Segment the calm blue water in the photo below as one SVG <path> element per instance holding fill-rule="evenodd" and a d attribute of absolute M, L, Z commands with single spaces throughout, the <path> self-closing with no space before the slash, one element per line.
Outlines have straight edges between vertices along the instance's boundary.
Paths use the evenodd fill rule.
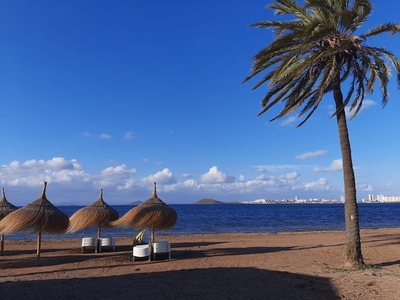
<path fill-rule="evenodd" d="M 267 205 L 243 204 L 199 205 L 187 204 L 185 205 L 170 205 L 178 212 L 178 221 L 174 227 L 165 231 L 157 231 L 155 235 L 184 235 L 230 233 L 271 233 L 305 231 L 340 230 L 344 230 L 345 226 L 344 219 L 344 204 L 275 204 Z M 360 229 L 390 228 L 400 227 L 400 203 L 380 203 L 378 204 L 359 204 Z M 89 228 L 83 231 L 73 234 L 51 235 L 43 235 L 42 239 L 78 238 L 97 235 L 97 228 Z M 102 235 L 118 237 L 125 236 L 130 238 L 140 231 L 121 228 L 102 229 Z M 20 232 L 6 237 L 8 239 L 35 239 L 37 235 L 26 232 Z M 70 216 L 81 207 L 75 206 L 61 206 L 60 209 Z M 112 206 L 119 212 L 120 217 L 134 206 Z"/>

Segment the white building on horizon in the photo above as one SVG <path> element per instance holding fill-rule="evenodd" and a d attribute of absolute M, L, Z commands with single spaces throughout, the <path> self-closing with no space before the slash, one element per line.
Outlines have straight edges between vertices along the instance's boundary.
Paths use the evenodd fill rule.
<path fill-rule="evenodd" d="M 385 196 L 381 194 L 376 196 L 376 201 L 379 202 L 385 202 L 383 203 L 392 202 L 400 202 L 400 196 Z"/>

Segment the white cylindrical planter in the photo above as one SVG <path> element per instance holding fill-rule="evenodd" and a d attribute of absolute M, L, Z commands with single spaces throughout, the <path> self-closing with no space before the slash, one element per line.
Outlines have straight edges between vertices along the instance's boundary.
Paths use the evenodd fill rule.
<path fill-rule="evenodd" d="M 169 241 L 157 241 L 153 243 L 153 249 L 154 259 L 156 258 L 156 254 L 168 254 L 168 258 L 171 259 L 171 246 Z"/>
<path fill-rule="evenodd" d="M 145 257 L 149 257 L 150 259 L 150 246 L 148 245 L 138 245 L 133 247 L 133 260 L 135 260 L 135 257 L 141 258 Z"/>

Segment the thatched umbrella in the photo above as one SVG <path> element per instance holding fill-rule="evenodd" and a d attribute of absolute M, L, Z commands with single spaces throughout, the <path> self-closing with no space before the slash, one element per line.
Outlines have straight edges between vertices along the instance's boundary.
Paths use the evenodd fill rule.
<path fill-rule="evenodd" d="M 7 201 L 5 194 L 4 188 L 2 188 L 2 197 L 0 201 L 0 220 L 1 220 L 6 216 L 13 211 L 17 209 L 17 207 Z M 0 238 L 1 241 L 0 242 L 1 243 L 0 250 L 0 255 L 3 255 L 4 247 L 4 235 L 5 234 L 1 233 Z"/>
<path fill-rule="evenodd" d="M 16 210 L 7 215 L 0 223 L 0 232 L 4 234 L 12 234 L 24 230 L 28 230 L 34 233 L 38 233 L 37 246 L 37 265 L 40 259 L 41 237 L 42 233 L 59 234 L 64 233 L 68 227 L 69 223 L 69 220 L 67 215 L 52 204 L 46 197 L 46 190 L 47 182 L 44 182 L 44 188 L 39 198 L 23 207 Z"/>
<path fill-rule="evenodd" d="M 70 227 L 68 230 L 68 232 L 72 233 L 83 230 L 89 227 L 94 227 L 98 228 L 97 247 L 97 252 L 101 251 L 100 245 L 101 231 L 101 227 L 109 227 L 111 222 L 116 220 L 120 217 L 117 211 L 106 203 L 103 199 L 103 189 L 101 189 L 99 198 L 91 204 L 76 211 L 70 218 Z"/>
<path fill-rule="evenodd" d="M 153 192 L 151 197 L 136 207 L 135 207 L 130 210 L 122 217 L 118 220 L 112 223 L 113 226 L 120 226 L 130 228 L 139 229 L 152 228 L 151 239 L 152 243 L 154 243 L 154 230 L 163 230 L 168 229 L 174 226 L 177 220 L 177 212 L 157 197 L 156 188 L 156 183 L 154 182 Z"/>

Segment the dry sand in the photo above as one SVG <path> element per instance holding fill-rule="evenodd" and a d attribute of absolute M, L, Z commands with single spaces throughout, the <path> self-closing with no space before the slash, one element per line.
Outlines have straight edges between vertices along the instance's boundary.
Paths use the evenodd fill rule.
<path fill-rule="evenodd" d="M 81 241 L 76 239 L 64 240 L 43 241 L 40 266 L 36 267 L 36 241 L 5 241 L 5 253 L 0 258 L 0 299 L 368 299 L 400 299 L 400 228 L 361 231 L 365 263 L 378 266 L 363 270 L 350 271 L 342 268 L 344 260 L 343 255 L 345 239 L 345 232 L 326 232 L 267 234 L 231 234 L 184 236 L 171 236 L 159 238 L 170 240 L 172 245 L 172 260 L 162 259 L 154 261 L 129 261 L 132 238 L 117 238 L 116 252 L 109 251 L 100 253 L 81 253 L 80 245 Z"/>

